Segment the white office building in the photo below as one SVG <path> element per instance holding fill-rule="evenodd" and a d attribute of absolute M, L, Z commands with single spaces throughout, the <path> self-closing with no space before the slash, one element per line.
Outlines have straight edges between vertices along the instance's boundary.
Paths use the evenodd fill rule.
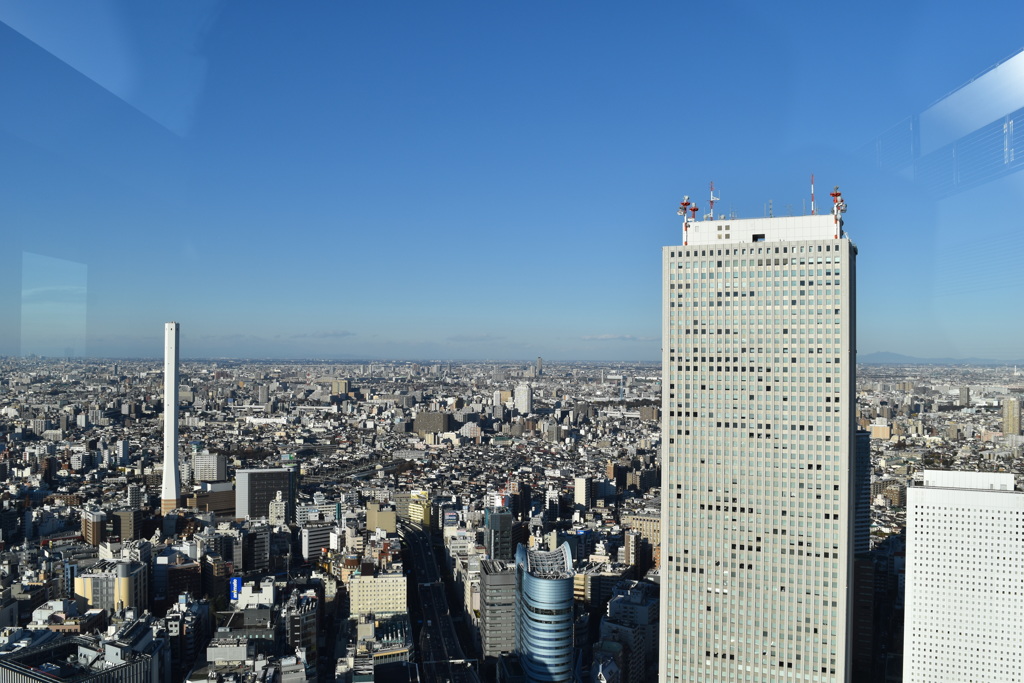
<path fill-rule="evenodd" d="M 834 215 L 687 221 L 681 244 L 663 249 L 663 323 L 662 582 L 659 667 L 661 683 L 728 681 L 847 681 L 853 545 L 855 534 L 854 466 L 855 318 L 855 246 L 842 231 L 841 210 Z"/>
<path fill-rule="evenodd" d="M 1024 631 L 1024 492 L 1014 491 L 1014 474 L 924 470 L 923 481 L 907 489 L 907 523 L 904 666 L 903 680 L 918 683 L 963 683 L 981 681 L 996 683 L 1024 680 L 1024 649 L 1021 644 Z"/>
<path fill-rule="evenodd" d="M 533 411 L 533 402 L 532 387 L 528 384 L 524 383 L 516 386 L 514 394 L 514 406 L 517 412 L 523 415 L 530 415 Z"/>

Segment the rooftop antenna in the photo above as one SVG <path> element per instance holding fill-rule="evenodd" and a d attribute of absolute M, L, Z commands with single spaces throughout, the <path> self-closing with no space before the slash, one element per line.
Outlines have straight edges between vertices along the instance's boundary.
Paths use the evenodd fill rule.
<path fill-rule="evenodd" d="M 684 233 L 684 246 L 688 245 L 688 223 L 685 217 L 691 203 L 688 195 L 684 195 L 684 199 L 680 204 L 677 214 L 678 215 L 684 216 L 684 221 L 683 225 Z"/>
<path fill-rule="evenodd" d="M 699 211 L 699 207 L 694 203 L 690 208 L 689 210 L 691 213 L 691 222 L 695 221 L 695 217 L 697 212 Z"/>
<path fill-rule="evenodd" d="M 839 238 L 842 231 L 843 223 L 842 214 L 847 211 L 847 204 L 843 198 L 838 186 L 835 186 L 834 190 L 830 195 L 833 199 L 833 207 L 832 212 L 836 229 L 834 238 Z"/>
<path fill-rule="evenodd" d="M 810 178 L 811 182 L 811 215 L 816 215 L 815 199 L 814 184 L 814 174 L 812 173 Z"/>
<path fill-rule="evenodd" d="M 768 217 L 771 218 L 773 217 L 773 200 L 769 199 L 768 202 Z"/>
<path fill-rule="evenodd" d="M 710 184 L 709 213 L 704 216 L 705 219 L 710 220 L 714 220 L 714 205 L 716 201 L 720 199 L 720 197 L 716 197 L 714 193 L 714 185 L 712 180 Z"/>

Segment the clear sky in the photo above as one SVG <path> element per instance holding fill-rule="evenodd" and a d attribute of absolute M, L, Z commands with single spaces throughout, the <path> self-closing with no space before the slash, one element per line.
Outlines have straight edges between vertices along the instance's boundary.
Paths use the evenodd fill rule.
<path fill-rule="evenodd" d="M 759 218 L 770 199 L 777 216 L 809 210 L 809 175 L 815 173 L 819 204 L 839 184 L 849 204 L 845 227 L 859 248 L 859 350 L 935 356 L 1023 358 L 1024 319 L 1018 305 L 1024 280 L 1024 173 L 1010 173 L 965 192 L 938 194 L 904 172 L 882 169 L 862 150 L 885 133 L 1024 47 L 1024 3 L 999 1 L 967 10 L 963 2 L 770 3 L 590 2 L 67 2 L 0 2 L 0 236 L 0 323 L 23 353 L 80 347 L 93 356 L 159 356 L 164 321 L 181 322 L 181 356 L 654 360 L 660 357 L 660 247 L 681 240 L 677 203 L 689 193 L 705 208 L 708 182 L 715 181 L 721 211 Z M 76 302 L 65 331 L 39 343 L 46 292 L 79 285 L 87 281 L 87 316 Z M 1024 106 L 1024 80 L 1010 79 L 995 99 L 995 115 Z M 1016 153 L 1024 156 L 1024 121 L 1019 121 Z"/>

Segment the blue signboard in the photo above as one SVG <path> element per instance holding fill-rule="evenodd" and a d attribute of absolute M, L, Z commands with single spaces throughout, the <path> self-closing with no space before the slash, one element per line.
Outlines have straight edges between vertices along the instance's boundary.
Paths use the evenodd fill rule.
<path fill-rule="evenodd" d="M 236 601 L 240 594 L 242 587 L 243 580 L 242 577 L 230 577 L 230 598 L 232 601 Z"/>

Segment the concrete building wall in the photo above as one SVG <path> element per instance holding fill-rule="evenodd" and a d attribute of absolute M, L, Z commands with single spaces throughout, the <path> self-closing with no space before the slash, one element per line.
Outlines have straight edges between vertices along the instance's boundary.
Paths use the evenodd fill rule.
<path fill-rule="evenodd" d="M 983 680 L 992 683 L 1019 681 L 1024 673 L 1024 654 L 1018 636 L 1024 628 L 1024 593 L 1020 590 L 1024 551 L 1024 493 L 1014 491 L 1014 475 L 976 472 L 944 472 L 927 470 L 922 485 L 909 487 L 907 494 L 906 600 L 903 680 L 918 683 L 952 683 Z"/>
<path fill-rule="evenodd" d="M 663 448 L 661 556 L 665 612 L 660 631 L 660 668 L 662 681 L 777 680 L 780 675 L 835 682 L 846 681 L 853 525 L 855 274 L 856 249 L 830 215 L 742 220 L 712 220 L 690 223 L 682 244 L 663 249 Z"/>

